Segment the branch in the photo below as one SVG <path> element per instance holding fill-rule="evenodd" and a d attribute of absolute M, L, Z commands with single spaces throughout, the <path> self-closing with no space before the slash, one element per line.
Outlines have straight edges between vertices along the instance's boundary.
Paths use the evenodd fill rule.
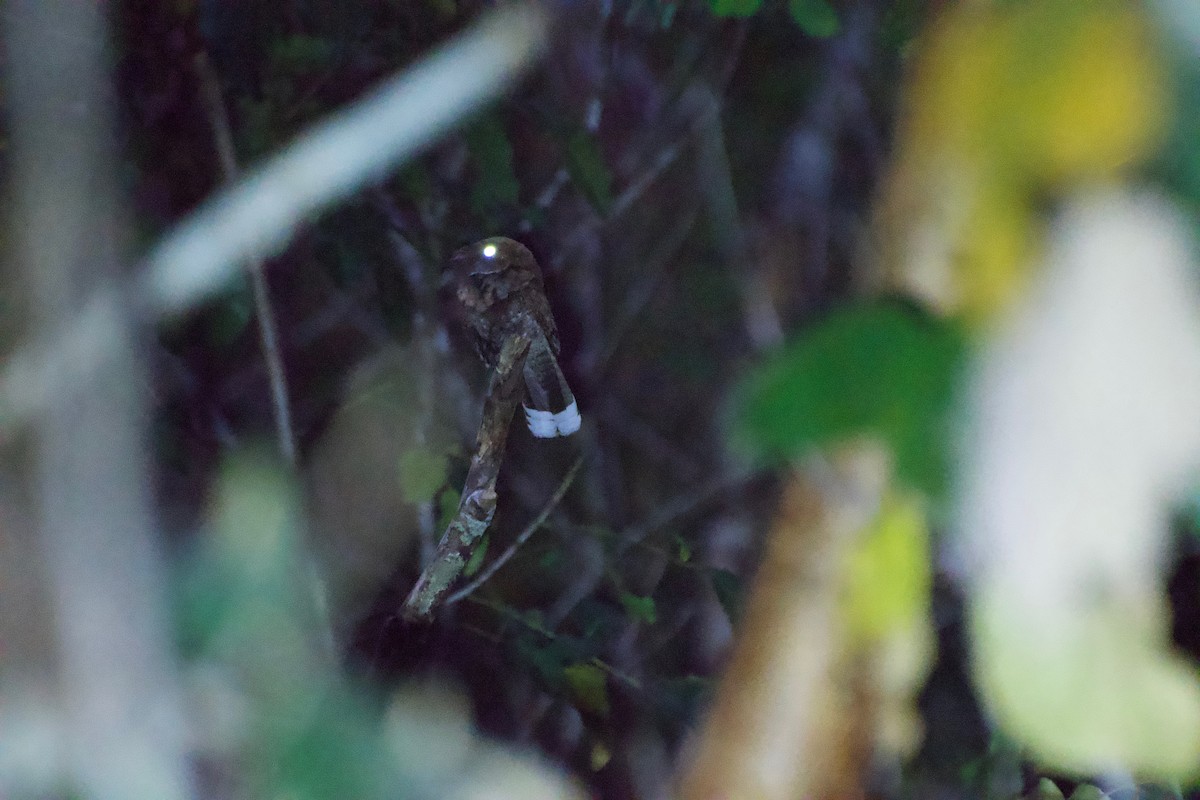
<path fill-rule="evenodd" d="M 296 446 L 292 423 L 287 383 L 278 341 L 278 331 L 274 311 L 270 300 L 262 258 L 253 258 L 248 265 L 262 351 L 269 381 L 278 446 L 282 455 L 290 467 L 296 467 Z M 214 136 L 214 141 L 225 182 L 236 183 L 239 173 L 228 116 L 222 96 L 219 81 L 206 54 L 202 50 L 195 59 L 195 67 Z"/>
<path fill-rule="evenodd" d="M 458 510 L 443 536 L 431 563 L 426 567 L 403 605 L 402 614 L 407 619 L 428 620 L 461 573 L 491 522 L 497 502 L 495 487 L 511 421 L 522 396 L 524 363 L 532 340 L 528 335 L 512 335 L 503 345 L 484 406 L 476 448 L 464 486 Z"/>
<path fill-rule="evenodd" d="M 445 601 L 446 605 L 454 604 L 472 594 L 492 577 L 528 540 L 540 528 L 568 491 L 584 461 L 584 456 L 580 455 L 568 470 L 559 485 L 541 510 L 518 535 L 505 551 L 480 572 L 475 579 L 453 594 Z"/>

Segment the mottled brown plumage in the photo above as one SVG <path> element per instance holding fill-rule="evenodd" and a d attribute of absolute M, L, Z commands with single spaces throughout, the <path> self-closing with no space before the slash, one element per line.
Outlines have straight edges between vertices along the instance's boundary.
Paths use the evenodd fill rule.
<path fill-rule="evenodd" d="M 522 244 L 506 237 L 493 237 L 460 249 L 452 256 L 443 280 L 443 297 L 450 315 L 470 333 L 478 355 L 489 369 L 495 369 L 505 342 L 513 336 L 524 336 L 531 342 L 523 370 L 526 388 L 525 406 L 528 425 L 536 437 L 549 437 L 573 433 L 580 425 L 575 399 L 557 362 L 560 346 L 556 325 L 545 293 L 541 271 L 532 253 Z"/>
<path fill-rule="evenodd" d="M 531 321 L 542 333 L 556 356 L 560 347 L 555 323 L 545 294 L 541 270 L 531 252 L 517 241 L 503 237 L 493 237 L 459 249 L 453 254 L 444 278 L 443 292 L 452 314 L 471 334 L 477 352 L 488 368 L 494 368 L 505 338 L 526 328 Z M 490 258 L 484 254 L 488 248 L 496 248 Z"/>

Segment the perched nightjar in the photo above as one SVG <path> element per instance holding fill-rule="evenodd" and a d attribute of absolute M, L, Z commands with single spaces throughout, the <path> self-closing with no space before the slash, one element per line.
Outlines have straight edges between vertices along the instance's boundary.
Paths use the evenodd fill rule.
<path fill-rule="evenodd" d="M 489 369 L 495 369 L 503 345 L 510 336 L 527 335 L 532 341 L 523 367 L 526 390 L 524 405 L 528 427 L 534 436 L 544 438 L 570 435 L 580 428 L 581 420 L 576 401 L 558 363 L 560 344 L 555 323 L 544 290 L 542 273 L 532 253 L 522 244 L 504 237 L 492 237 L 463 248 L 454 253 L 443 276 L 442 294 L 452 316 L 470 331 L 478 355 Z"/>

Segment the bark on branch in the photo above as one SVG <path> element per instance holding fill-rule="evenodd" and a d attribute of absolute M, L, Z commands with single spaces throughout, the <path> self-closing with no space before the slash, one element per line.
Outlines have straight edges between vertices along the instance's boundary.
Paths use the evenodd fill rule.
<path fill-rule="evenodd" d="M 474 454 L 463 489 L 457 513 L 448 526 L 429 565 L 425 568 L 402 607 L 402 615 L 409 620 L 429 620 L 462 572 L 491 522 L 496 508 L 497 496 L 495 488 L 510 424 L 523 393 L 523 368 L 532 340 L 527 334 L 508 336 L 503 345 L 485 402 Z"/>

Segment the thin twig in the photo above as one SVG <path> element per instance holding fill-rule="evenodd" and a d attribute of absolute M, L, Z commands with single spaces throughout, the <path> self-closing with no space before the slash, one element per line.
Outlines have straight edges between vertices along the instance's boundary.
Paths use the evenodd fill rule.
<path fill-rule="evenodd" d="M 657 506 L 656 512 L 646 519 L 629 525 L 616 535 L 616 552 L 618 556 L 623 553 L 630 547 L 641 542 L 646 536 L 677 521 L 724 492 L 739 487 L 755 478 L 760 473 L 753 471 L 748 471 L 719 476 L 691 490 Z"/>
<path fill-rule="evenodd" d="M 584 456 L 580 455 L 568 470 L 559 485 L 538 514 L 518 535 L 505 551 L 480 572 L 476 578 L 447 598 L 445 604 L 450 605 L 458 602 L 473 593 L 491 578 L 499 569 L 503 567 L 545 522 L 567 493 L 584 461 Z"/>
<path fill-rule="evenodd" d="M 269 295 L 262 258 L 251 258 L 248 267 L 257 319 L 260 342 L 269 381 L 278 445 L 282 456 L 291 467 L 296 466 L 296 446 L 286 376 L 280 352 L 276 319 Z M 205 53 L 201 51 L 195 58 L 195 67 L 200 83 L 201 91 L 214 135 L 214 142 L 225 181 L 231 184 L 237 181 L 239 173 L 228 116 L 218 79 Z"/>
<path fill-rule="evenodd" d="M 525 359 L 532 343 L 529 335 L 513 335 L 506 338 L 493 374 L 477 438 L 476 452 L 472 459 L 456 515 L 446 529 L 433 560 L 423 571 L 404 603 L 400 613 L 407 619 L 428 620 L 462 572 L 491 522 L 497 503 L 496 482 L 504 452 L 509 425 L 520 401 Z"/>

